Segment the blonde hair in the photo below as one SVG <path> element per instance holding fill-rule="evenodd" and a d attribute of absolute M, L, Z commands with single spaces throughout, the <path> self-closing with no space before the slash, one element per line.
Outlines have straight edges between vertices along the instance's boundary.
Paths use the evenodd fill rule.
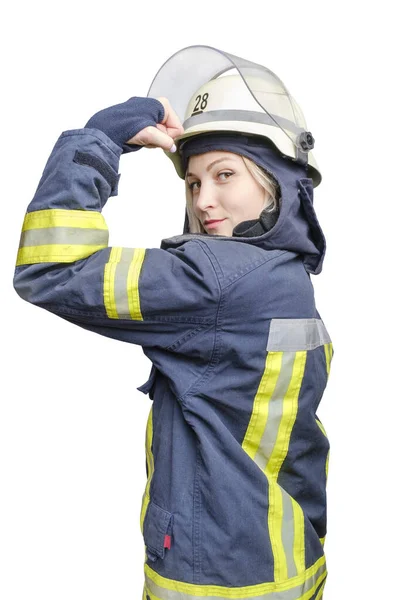
<path fill-rule="evenodd" d="M 279 186 L 276 180 L 269 174 L 251 160 L 244 156 L 240 155 L 253 178 L 264 188 L 268 201 L 263 209 L 269 212 L 273 212 L 279 210 L 279 200 L 278 198 Z M 207 233 L 201 222 L 195 214 L 193 208 L 193 197 L 192 192 L 185 177 L 185 185 L 186 207 L 189 223 L 189 233 Z"/>

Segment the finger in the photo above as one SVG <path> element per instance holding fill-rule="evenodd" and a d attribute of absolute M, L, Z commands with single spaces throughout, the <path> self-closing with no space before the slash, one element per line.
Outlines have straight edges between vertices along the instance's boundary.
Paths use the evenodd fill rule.
<path fill-rule="evenodd" d="M 181 135 L 184 131 L 182 124 L 177 114 L 172 107 L 168 99 L 164 97 L 160 97 L 156 98 L 164 105 L 165 113 L 164 118 L 161 123 L 165 125 L 168 131 L 168 134 L 172 137 L 176 137 L 177 135 Z"/>
<path fill-rule="evenodd" d="M 168 135 L 157 128 L 153 126 L 148 126 L 138 133 L 135 137 L 138 141 L 135 143 L 139 143 L 145 146 L 155 147 L 159 147 L 165 150 L 170 150 L 174 143 L 173 139 Z"/>
<path fill-rule="evenodd" d="M 162 124 L 157 124 L 156 127 L 161 131 L 167 134 L 168 135 L 173 139 L 174 139 L 179 135 L 181 135 L 184 131 L 182 127 L 182 130 L 176 130 L 168 129 Z"/>
<path fill-rule="evenodd" d="M 151 141 L 150 143 L 165 150 L 170 150 L 174 143 L 173 138 L 156 128 L 150 128 L 154 131 L 151 132 Z"/>
<path fill-rule="evenodd" d="M 167 131 L 167 127 L 164 125 L 160 123 L 157 123 L 156 126 L 159 130 L 163 132 L 168 134 Z"/>

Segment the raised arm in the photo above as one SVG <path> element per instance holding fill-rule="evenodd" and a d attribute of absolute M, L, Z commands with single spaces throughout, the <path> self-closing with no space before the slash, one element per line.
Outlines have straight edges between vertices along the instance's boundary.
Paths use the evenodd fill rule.
<path fill-rule="evenodd" d="M 173 137 L 182 131 L 165 99 L 133 98 L 125 103 L 95 114 L 85 128 L 65 131 L 59 137 L 48 160 L 33 199 L 28 206 L 23 226 L 14 279 L 14 288 L 23 299 L 97 333 L 144 346 L 175 348 L 192 332 L 208 328 L 215 322 L 219 295 L 219 285 L 209 255 L 201 241 L 192 240 L 175 249 L 109 247 L 107 226 L 101 211 L 110 196 L 117 196 L 119 158 L 122 153 L 137 150 L 144 146 L 170 148 Z"/>

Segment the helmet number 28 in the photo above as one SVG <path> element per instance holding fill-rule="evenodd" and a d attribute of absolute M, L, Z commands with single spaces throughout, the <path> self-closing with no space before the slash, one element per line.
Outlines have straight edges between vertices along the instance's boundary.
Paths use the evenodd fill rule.
<path fill-rule="evenodd" d="M 198 113 L 203 111 L 206 108 L 209 95 L 208 93 L 204 93 L 202 96 L 198 95 L 195 100 L 196 102 L 191 116 Z"/>

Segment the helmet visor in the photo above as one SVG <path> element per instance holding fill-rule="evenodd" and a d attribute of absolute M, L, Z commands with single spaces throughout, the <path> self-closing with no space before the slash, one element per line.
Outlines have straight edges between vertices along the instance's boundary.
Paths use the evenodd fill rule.
<path fill-rule="evenodd" d="M 182 49 L 171 56 L 161 67 L 152 81 L 147 96 L 152 97 L 166 97 L 177 114 L 184 127 L 188 126 L 187 110 L 190 101 L 198 90 L 208 82 L 227 73 L 233 69 L 237 71 L 251 96 L 262 110 L 258 117 L 262 121 L 269 125 L 280 128 L 294 145 L 297 150 L 298 158 L 306 157 L 305 153 L 313 147 L 313 140 L 311 134 L 306 131 L 306 123 L 301 110 L 281 80 L 271 71 L 266 67 L 210 46 L 194 45 Z M 262 80 L 261 86 L 254 83 Z"/>

